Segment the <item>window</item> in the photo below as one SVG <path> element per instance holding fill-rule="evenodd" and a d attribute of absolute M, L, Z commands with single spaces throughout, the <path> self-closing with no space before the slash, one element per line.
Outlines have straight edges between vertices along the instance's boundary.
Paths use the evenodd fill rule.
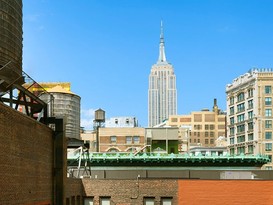
<path fill-rule="evenodd" d="M 272 132 L 265 132 L 265 139 L 270 140 L 272 139 Z"/>
<path fill-rule="evenodd" d="M 210 144 L 214 144 L 214 139 L 210 139 Z"/>
<path fill-rule="evenodd" d="M 253 107 L 253 100 L 249 100 L 248 103 L 248 109 L 252 109 Z"/>
<path fill-rule="evenodd" d="M 140 142 L 140 137 L 138 136 L 134 136 L 133 138 L 134 144 L 139 144 Z"/>
<path fill-rule="evenodd" d="M 130 136 L 126 136 L 126 144 L 132 144 L 132 137 Z"/>
<path fill-rule="evenodd" d="M 76 202 L 75 200 L 76 204 L 77 205 L 83 204 L 81 203 L 82 199 L 81 201 L 81 196 L 79 195 L 76 196 Z"/>
<path fill-rule="evenodd" d="M 245 147 L 244 146 L 242 147 L 237 147 L 237 154 L 239 154 L 243 153 L 244 155 L 245 151 Z"/>
<path fill-rule="evenodd" d="M 253 133 L 249 134 L 248 135 L 248 141 L 252 141 L 253 139 Z"/>
<path fill-rule="evenodd" d="M 154 204 L 155 199 L 153 198 L 144 198 L 144 205 L 154 205 L 155 203 Z"/>
<path fill-rule="evenodd" d="M 251 112 L 248 112 L 248 119 L 253 119 L 253 111 L 249 111 Z"/>
<path fill-rule="evenodd" d="M 244 142 L 245 142 L 245 135 L 241 135 L 243 136 L 238 136 L 237 139 L 237 143 Z"/>
<path fill-rule="evenodd" d="M 272 90 L 271 92 L 271 86 L 265 86 L 265 94 L 271 94 Z"/>
<path fill-rule="evenodd" d="M 237 102 L 243 101 L 244 99 L 244 93 L 243 92 L 239 94 L 238 94 L 237 98 Z"/>
<path fill-rule="evenodd" d="M 71 205 L 75 205 L 75 198 L 76 200 L 75 196 L 72 196 L 71 199 Z"/>
<path fill-rule="evenodd" d="M 210 132 L 210 137 L 214 137 L 214 132 Z"/>
<path fill-rule="evenodd" d="M 116 136 L 110 136 L 110 140 L 111 144 L 115 144 L 117 141 Z"/>
<path fill-rule="evenodd" d="M 205 126 L 205 130 L 209 130 L 209 125 L 206 124 Z"/>
<path fill-rule="evenodd" d="M 265 151 L 272 151 L 272 143 L 265 143 Z"/>
<path fill-rule="evenodd" d="M 234 144 L 234 137 L 233 137 L 231 138 L 230 139 L 230 144 Z"/>
<path fill-rule="evenodd" d="M 210 130 L 214 130 L 214 125 L 210 125 Z"/>
<path fill-rule="evenodd" d="M 208 144 L 208 139 L 205 139 L 205 144 Z"/>
<path fill-rule="evenodd" d="M 161 205 L 172 205 L 172 198 L 161 198 Z"/>
<path fill-rule="evenodd" d="M 242 115 L 238 115 L 237 118 L 237 122 L 240 123 L 238 122 L 243 122 L 244 120 L 244 114 L 240 114 Z"/>
<path fill-rule="evenodd" d="M 240 103 L 242 104 L 237 105 L 237 112 L 241 112 L 245 110 L 245 108 L 244 103 Z"/>
<path fill-rule="evenodd" d="M 233 115 L 234 113 L 234 107 L 230 107 L 230 115 Z"/>
<path fill-rule="evenodd" d="M 253 97 L 253 89 L 249 89 L 248 92 L 248 97 Z"/>
<path fill-rule="evenodd" d="M 202 129 L 202 125 L 194 125 L 194 129 L 197 130 L 201 130 Z"/>
<path fill-rule="evenodd" d="M 205 137 L 208 137 L 209 133 L 210 132 L 205 132 Z"/>
<path fill-rule="evenodd" d="M 272 115 L 272 109 L 265 109 L 265 116 L 267 117 L 271 117 Z"/>
<path fill-rule="evenodd" d="M 89 197 L 88 198 L 84 198 L 84 205 L 93 205 L 93 198 Z"/>
<path fill-rule="evenodd" d="M 237 127 L 237 131 L 238 133 L 246 131 L 245 130 L 245 125 L 243 123 L 242 125 L 238 125 Z"/>
<path fill-rule="evenodd" d="M 230 105 L 233 105 L 234 103 L 234 97 L 230 97 Z"/>
<path fill-rule="evenodd" d="M 265 120 L 265 128 L 272 128 L 272 121 L 270 120 Z"/>
<path fill-rule="evenodd" d="M 265 105 L 267 106 L 271 106 L 272 104 L 272 98 L 270 97 L 266 97 L 265 100 Z"/>
<path fill-rule="evenodd" d="M 254 153 L 253 149 L 253 145 L 248 145 L 248 152 L 249 154 L 253 154 Z"/>
<path fill-rule="evenodd" d="M 110 205 L 110 197 L 101 197 L 100 200 L 100 205 Z"/>
<path fill-rule="evenodd" d="M 116 148 L 111 148 L 107 151 L 110 152 L 115 153 L 120 151 Z"/>
<path fill-rule="evenodd" d="M 253 130 L 253 122 L 249 122 L 251 123 L 248 123 L 248 130 Z"/>
<path fill-rule="evenodd" d="M 234 135 L 235 129 L 234 131 L 234 127 L 231 127 L 230 130 L 230 135 Z"/>
<path fill-rule="evenodd" d="M 230 155 L 234 155 L 235 153 L 235 149 L 234 148 L 230 148 Z"/>
<path fill-rule="evenodd" d="M 231 117 L 230 120 L 230 124 L 233 125 L 234 123 L 234 117 Z"/>

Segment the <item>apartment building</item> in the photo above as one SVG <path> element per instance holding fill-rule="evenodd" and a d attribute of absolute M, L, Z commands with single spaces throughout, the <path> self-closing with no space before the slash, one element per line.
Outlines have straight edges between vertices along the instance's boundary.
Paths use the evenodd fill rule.
<path fill-rule="evenodd" d="M 231 154 L 252 154 L 254 155 L 259 154 L 268 155 L 271 160 L 272 156 L 272 98 L 273 76 L 273 69 L 253 69 L 238 78 L 234 79 L 232 83 L 226 86 L 227 106 L 227 127 L 228 149 Z M 272 169 L 272 162 L 262 167 L 265 169 Z"/>
<path fill-rule="evenodd" d="M 188 115 L 171 115 L 169 118 L 168 125 L 171 126 L 182 127 L 180 128 L 186 127 L 190 127 L 188 138 L 191 147 L 195 146 L 212 147 L 216 147 L 216 140 L 220 137 L 226 137 L 226 115 L 218 108 L 216 99 L 214 99 L 214 103 L 212 111 L 208 109 L 204 109 L 200 111 L 195 111 Z"/>
<path fill-rule="evenodd" d="M 145 128 L 137 127 L 125 127 L 119 128 L 99 128 L 99 152 L 133 152 L 141 150 L 145 145 Z"/>

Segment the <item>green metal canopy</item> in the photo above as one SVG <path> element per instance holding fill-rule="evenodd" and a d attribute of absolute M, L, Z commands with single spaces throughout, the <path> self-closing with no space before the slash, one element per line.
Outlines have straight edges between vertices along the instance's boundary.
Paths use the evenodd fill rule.
<path fill-rule="evenodd" d="M 164 167 L 203 167 L 207 166 L 222 167 L 234 167 L 238 166 L 251 167 L 260 167 L 270 161 L 267 156 L 263 155 L 231 155 L 228 154 L 219 156 L 213 155 L 208 155 L 204 156 L 200 155 L 195 156 L 187 154 L 173 154 L 151 153 L 140 153 L 136 155 L 132 153 L 90 153 L 92 154 L 84 153 L 80 154 L 77 154 L 71 157 L 70 155 L 68 158 L 68 166 L 78 166 L 80 161 L 80 166 L 86 166 L 86 162 L 90 166 L 94 167 L 105 166 L 131 166 Z"/>

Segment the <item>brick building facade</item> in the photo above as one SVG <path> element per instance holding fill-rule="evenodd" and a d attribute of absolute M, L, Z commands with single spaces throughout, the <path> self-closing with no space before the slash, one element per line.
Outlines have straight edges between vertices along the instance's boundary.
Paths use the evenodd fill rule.
<path fill-rule="evenodd" d="M 0 103 L 0 162 L 1 166 L 0 173 L 0 204 L 51 204 L 52 200 L 53 188 L 52 184 L 53 182 L 53 137 L 52 139 L 53 132 L 50 128 Z"/>
<path fill-rule="evenodd" d="M 145 129 L 140 127 L 126 127 L 118 128 L 120 127 L 117 127 L 113 128 L 99 128 L 99 151 L 102 152 L 134 152 L 135 150 L 139 150 L 144 147 L 145 143 Z"/>
<path fill-rule="evenodd" d="M 55 132 L 47 126 L 1 103 L 0 104 L 0 162 L 1 166 L 0 173 L 0 205 L 34 205 L 44 205 L 63 204 L 75 200 L 72 204 L 82 203 L 83 187 L 80 179 L 72 179 L 66 178 L 66 139 L 62 133 L 58 131 Z"/>

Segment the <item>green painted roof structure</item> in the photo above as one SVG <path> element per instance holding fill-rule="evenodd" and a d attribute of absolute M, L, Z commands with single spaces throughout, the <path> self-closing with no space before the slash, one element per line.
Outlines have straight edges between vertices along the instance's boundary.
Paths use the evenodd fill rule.
<path fill-rule="evenodd" d="M 91 154 L 85 153 L 81 155 L 81 159 L 79 154 L 72 156 L 68 156 L 68 166 L 76 166 L 79 162 L 81 160 L 81 166 L 85 166 L 86 162 L 90 165 L 88 166 L 97 167 L 101 166 L 108 167 L 122 166 L 131 167 L 143 166 L 152 167 L 206 167 L 210 166 L 219 167 L 260 167 L 270 161 L 266 155 L 235 155 L 220 155 L 222 156 L 210 155 L 202 156 L 201 154 L 197 156 L 187 154 L 173 154 L 151 153 L 140 153 L 136 155 L 132 153 L 89 153 Z"/>

